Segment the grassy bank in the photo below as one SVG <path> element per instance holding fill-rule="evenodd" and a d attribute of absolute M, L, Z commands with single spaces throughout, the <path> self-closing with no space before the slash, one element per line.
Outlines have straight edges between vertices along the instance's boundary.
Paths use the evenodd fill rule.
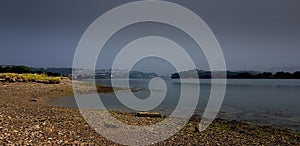
<path fill-rule="evenodd" d="M 24 74 L 10 73 L 1 73 L 0 76 L 1 81 L 8 82 L 34 82 L 43 83 L 56 84 L 60 83 L 61 79 L 68 79 L 65 77 L 53 77 L 49 76 L 46 74 L 32 74 L 28 73 Z"/>

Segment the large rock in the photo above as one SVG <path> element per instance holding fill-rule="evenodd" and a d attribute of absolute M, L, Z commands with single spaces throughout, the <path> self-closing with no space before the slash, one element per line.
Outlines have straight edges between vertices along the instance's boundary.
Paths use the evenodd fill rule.
<path fill-rule="evenodd" d="M 24 80 L 22 79 L 16 79 L 17 82 L 24 82 Z"/>
<path fill-rule="evenodd" d="M 7 76 L 5 79 L 6 82 L 9 82 L 10 80 L 9 76 L 8 78 Z"/>
<path fill-rule="evenodd" d="M 12 78 L 8 81 L 11 83 L 17 82 L 16 81 L 16 79 Z"/>

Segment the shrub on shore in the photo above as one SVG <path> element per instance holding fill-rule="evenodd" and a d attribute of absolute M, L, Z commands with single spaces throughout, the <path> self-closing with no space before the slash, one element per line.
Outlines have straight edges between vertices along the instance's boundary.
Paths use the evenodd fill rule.
<path fill-rule="evenodd" d="M 6 82 L 33 82 L 49 84 L 59 84 L 62 78 L 63 77 L 53 77 L 49 76 L 46 74 L 33 74 L 27 73 L 23 74 L 11 73 L 0 73 L 0 80 Z"/>

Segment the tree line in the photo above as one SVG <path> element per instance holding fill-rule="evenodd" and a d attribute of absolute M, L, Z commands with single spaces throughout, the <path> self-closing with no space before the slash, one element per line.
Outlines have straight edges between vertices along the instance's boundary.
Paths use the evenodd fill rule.
<path fill-rule="evenodd" d="M 25 66 L 1 66 L 0 64 L 0 73 L 15 73 L 19 74 L 28 73 L 45 74 L 49 75 L 47 76 L 60 77 L 61 75 L 62 74 L 55 72 L 48 72 L 44 70 L 39 70 L 35 69 Z"/>
<path fill-rule="evenodd" d="M 244 72 L 246 71 L 241 72 L 237 72 L 227 71 L 226 73 L 226 77 L 229 79 L 300 79 L 300 71 L 293 72 L 293 73 L 281 71 L 275 73 L 267 72 Z M 198 72 L 196 72 L 198 76 L 195 77 L 195 70 L 189 70 L 191 71 L 186 71 L 178 73 L 175 73 L 171 74 L 171 78 L 173 79 L 184 78 L 194 78 L 207 79 L 211 79 L 213 75 L 214 77 L 215 78 L 225 78 L 225 73 L 223 72 L 217 72 L 219 71 L 212 72 L 208 71 L 196 70 Z"/>

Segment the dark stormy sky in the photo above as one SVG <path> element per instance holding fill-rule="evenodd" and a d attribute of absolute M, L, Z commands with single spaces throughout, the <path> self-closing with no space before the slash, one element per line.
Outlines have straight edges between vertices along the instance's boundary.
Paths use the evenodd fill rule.
<path fill-rule="evenodd" d="M 300 0 L 228 0 L 224 1 L 218 0 L 171 0 L 174 2 L 184 6 L 190 9 L 199 15 L 209 26 L 215 34 L 222 48 L 228 69 L 233 70 L 258 70 L 262 71 L 269 70 L 273 68 L 290 70 L 300 69 Z M 25 65 L 36 67 L 71 67 L 75 50 L 79 40 L 84 32 L 93 21 L 105 12 L 117 6 L 132 1 L 128 0 L 0 0 L 0 64 Z M 97 66 L 100 68 L 110 68 L 112 62 L 115 54 L 118 53 L 118 49 L 137 38 L 142 36 L 155 35 L 166 37 L 179 42 L 191 55 L 196 63 L 197 67 L 201 69 L 208 69 L 207 62 L 200 49 L 186 35 L 175 28 L 163 24 L 153 23 L 141 23 L 124 28 L 113 37 L 107 44 L 99 58 L 99 62 Z M 165 72 L 172 70 L 170 65 L 161 60 L 153 58 L 149 58 L 139 62 L 136 66 L 137 70 L 149 71 L 151 70 Z"/>

